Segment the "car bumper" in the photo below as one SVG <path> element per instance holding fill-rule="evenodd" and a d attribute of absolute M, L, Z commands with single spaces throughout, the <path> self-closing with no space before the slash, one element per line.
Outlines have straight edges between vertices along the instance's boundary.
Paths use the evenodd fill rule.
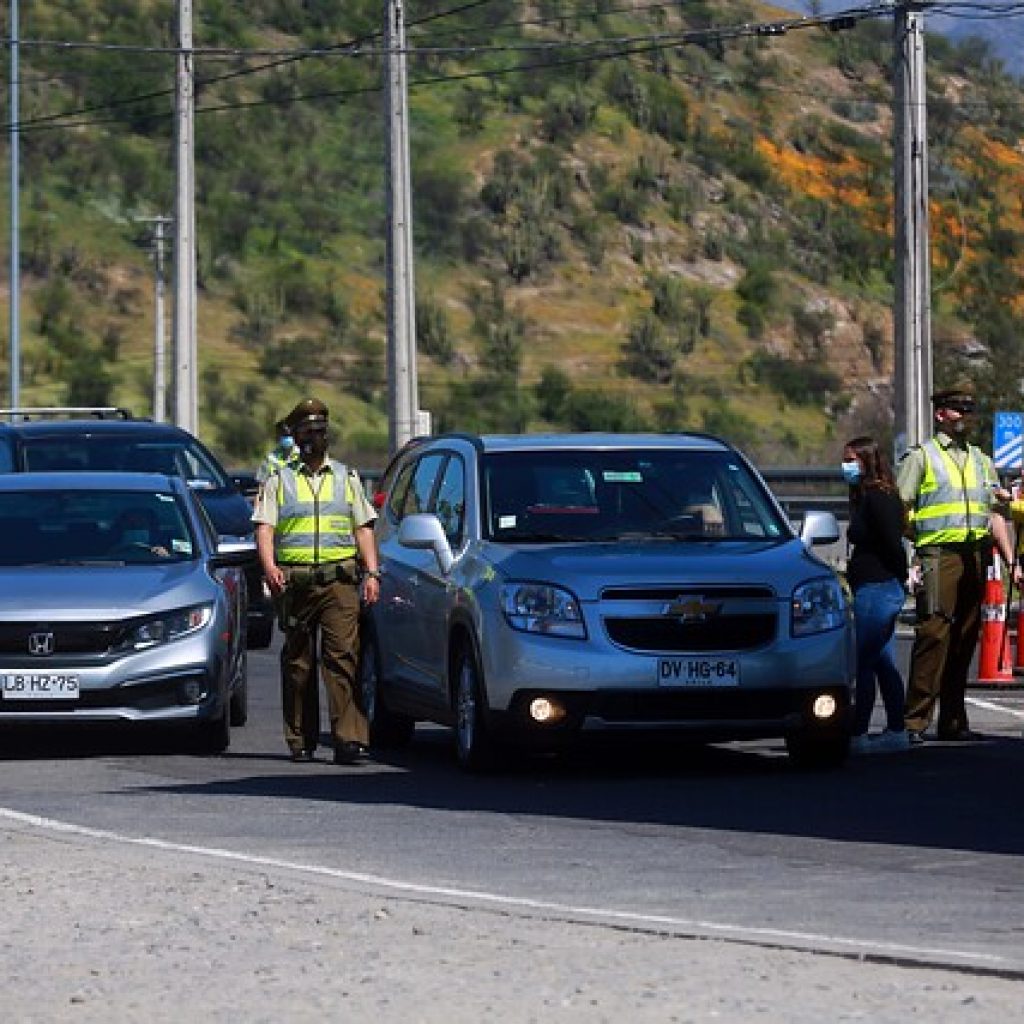
<path fill-rule="evenodd" d="M 92 664 L 68 657 L 48 661 L 45 672 L 76 676 L 79 694 L 73 698 L 31 698 L 0 695 L 0 722 L 36 721 L 53 722 L 78 720 L 103 721 L 173 722 L 201 721 L 219 716 L 228 697 L 228 650 L 209 642 L 221 627 L 213 623 L 197 636 L 124 656 L 101 664 Z M 17 665 L 0 663 L 0 674 L 28 671 L 22 658 Z"/>
<path fill-rule="evenodd" d="M 739 683 L 719 685 L 659 685 L 661 655 L 628 652 L 606 643 L 554 639 L 506 630 L 484 665 L 489 715 L 496 730 L 552 739 L 567 736 L 658 732 L 711 741 L 803 735 L 838 735 L 848 731 L 854 691 L 854 658 L 850 632 L 844 629 L 805 638 L 790 638 L 756 650 L 715 653 L 710 657 L 734 660 L 739 671 Z M 538 697 L 549 701 L 555 714 L 541 722 L 531 715 L 530 706 Z"/>

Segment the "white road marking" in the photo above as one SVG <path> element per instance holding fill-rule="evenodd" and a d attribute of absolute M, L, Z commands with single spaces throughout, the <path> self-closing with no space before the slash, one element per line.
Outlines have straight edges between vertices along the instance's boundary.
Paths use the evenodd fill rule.
<path fill-rule="evenodd" d="M 932 962 L 933 966 L 971 965 L 1016 971 L 1018 966 L 1000 955 L 970 951 L 859 939 L 838 935 L 746 926 L 533 899 L 483 891 L 417 883 L 363 873 L 216 848 L 186 844 L 98 829 L 0 807 L 0 817 L 39 829 L 127 845 L 192 855 L 258 867 L 273 868 L 335 879 L 426 899 L 432 898 L 468 903 L 504 911 L 520 910 L 650 930 L 673 929 L 693 937 L 716 936 L 750 944 L 777 945 L 812 952 L 840 952 L 859 956 Z"/>
<path fill-rule="evenodd" d="M 1019 718 L 1024 720 L 1024 710 L 1012 708 L 975 697 L 969 696 L 965 698 L 967 704 L 986 710 L 1005 714 Z"/>

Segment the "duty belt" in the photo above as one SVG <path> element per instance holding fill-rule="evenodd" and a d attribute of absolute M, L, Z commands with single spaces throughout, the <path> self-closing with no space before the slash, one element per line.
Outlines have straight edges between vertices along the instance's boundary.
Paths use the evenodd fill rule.
<path fill-rule="evenodd" d="M 357 580 L 356 564 L 354 558 L 340 561 L 315 565 L 286 565 L 281 566 L 289 582 L 323 585 L 334 582 L 338 580 L 353 583 Z"/>

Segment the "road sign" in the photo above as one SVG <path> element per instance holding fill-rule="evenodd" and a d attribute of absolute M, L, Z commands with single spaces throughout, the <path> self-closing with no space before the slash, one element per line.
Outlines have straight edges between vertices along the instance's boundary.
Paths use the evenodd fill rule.
<path fill-rule="evenodd" d="M 1024 413 L 1016 412 L 996 412 L 994 418 L 993 441 L 993 460 L 997 469 L 1020 469 L 1024 463 Z"/>

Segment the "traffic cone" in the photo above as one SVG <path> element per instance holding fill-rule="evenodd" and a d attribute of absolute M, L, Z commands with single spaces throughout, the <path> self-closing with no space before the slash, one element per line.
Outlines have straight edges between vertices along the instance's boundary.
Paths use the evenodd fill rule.
<path fill-rule="evenodd" d="M 1001 573 L 1001 561 L 998 554 L 993 553 L 992 563 L 988 568 L 981 612 L 982 620 L 977 682 L 981 684 L 1005 684 L 1014 682 L 1013 661 L 1010 651 L 1009 632 L 1007 625 L 1005 596 Z"/>

